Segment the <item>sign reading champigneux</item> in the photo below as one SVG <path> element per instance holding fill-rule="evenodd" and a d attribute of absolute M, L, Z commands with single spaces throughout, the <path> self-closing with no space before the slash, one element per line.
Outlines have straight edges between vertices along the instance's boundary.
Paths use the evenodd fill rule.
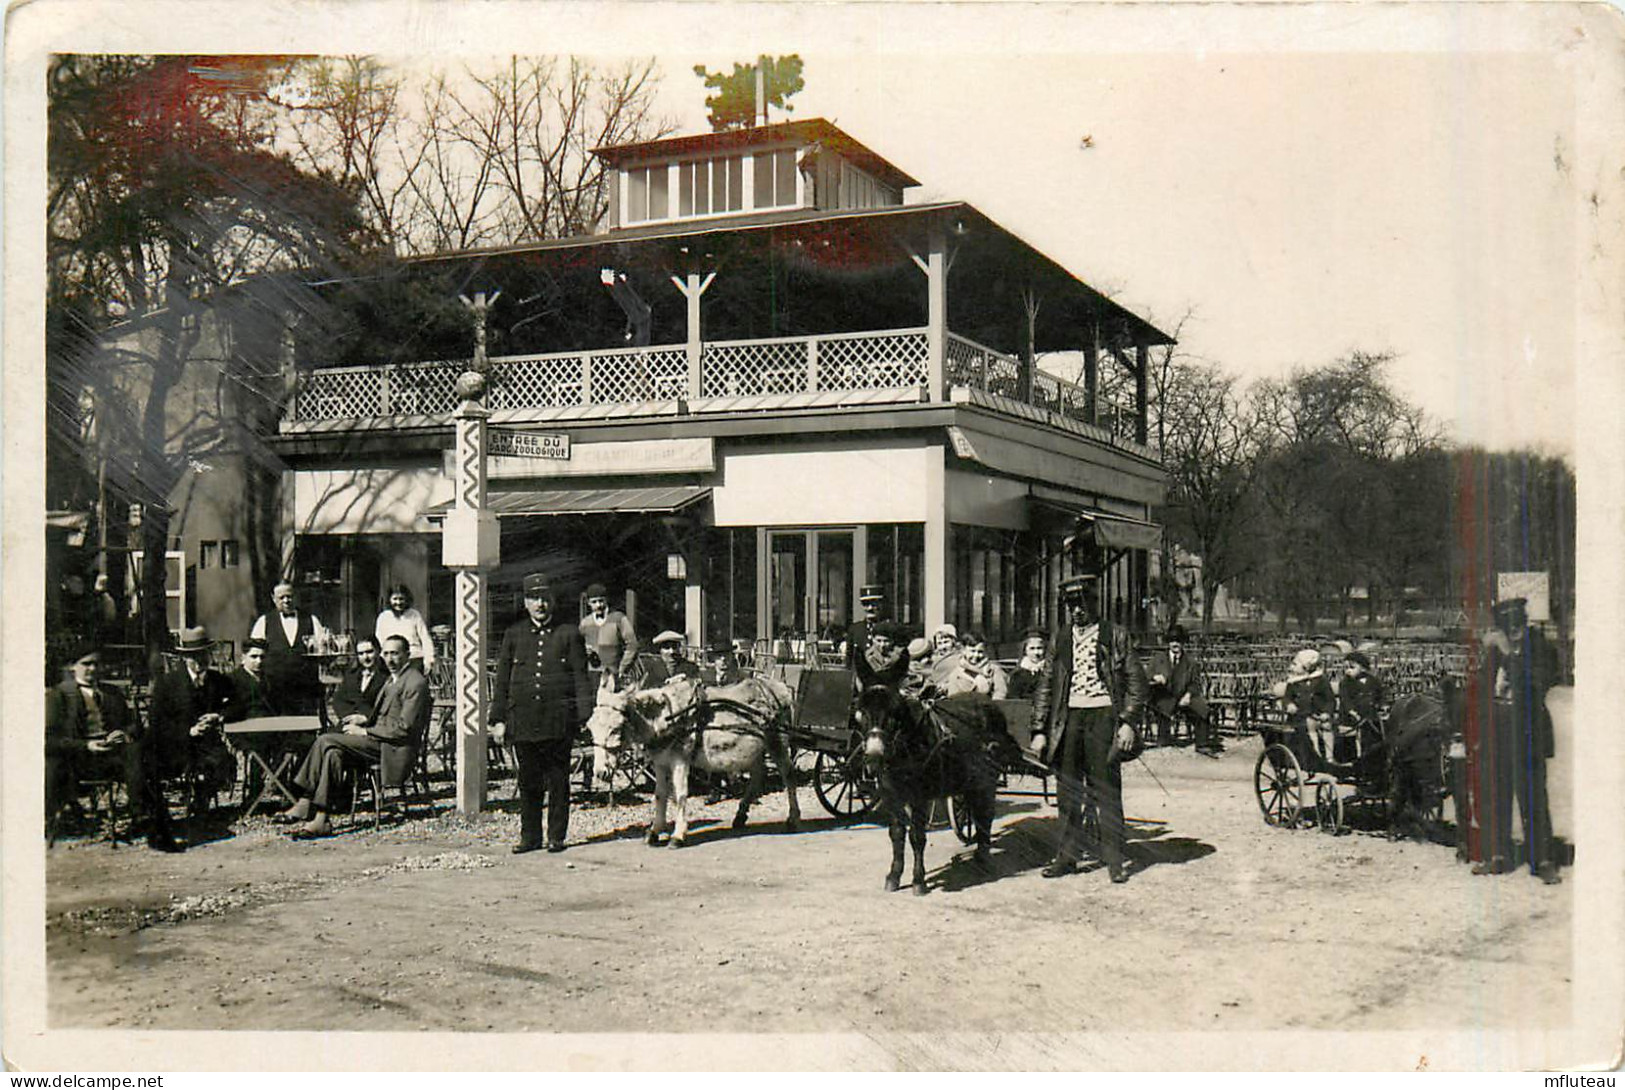
<path fill-rule="evenodd" d="M 571 457 L 569 436 L 565 434 L 507 431 L 492 429 L 487 434 L 487 455 L 536 458 L 568 461 Z"/>

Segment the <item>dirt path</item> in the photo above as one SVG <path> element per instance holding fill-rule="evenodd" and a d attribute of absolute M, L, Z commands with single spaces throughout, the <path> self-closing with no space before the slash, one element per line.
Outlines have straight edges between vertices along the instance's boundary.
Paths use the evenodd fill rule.
<path fill-rule="evenodd" d="M 53 1028 L 901 1033 L 1075 1031 L 1466 1028 L 1565 1023 L 1570 1002 L 1568 943 L 1572 882 L 1550 889 L 1522 875 L 1474 879 L 1445 846 L 1266 828 L 1252 798 L 1253 742 L 1213 762 L 1184 751 L 1151 752 L 1126 775 L 1132 881 L 1113 887 L 1100 871 L 1049 882 L 1038 875 L 1053 835 L 1053 810 L 1035 799 L 1001 798 L 992 874 L 981 874 L 948 830 L 931 834 L 929 896 L 881 891 L 890 846 L 882 828 L 835 826 L 804 792 L 805 831 L 782 833 L 783 796 L 767 798 L 741 834 L 727 828 L 728 806 L 704 807 L 687 849 L 649 849 L 635 838 L 646 808 L 580 813 L 568 853 L 508 855 L 516 818 L 499 812 L 470 823 L 450 815 L 299 844 L 257 820 L 177 857 L 94 844 L 58 846 L 48 857 L 49 1018 Z M 892 1063 L 933 1067 L 941 1056 L 897 1054 Z"/>

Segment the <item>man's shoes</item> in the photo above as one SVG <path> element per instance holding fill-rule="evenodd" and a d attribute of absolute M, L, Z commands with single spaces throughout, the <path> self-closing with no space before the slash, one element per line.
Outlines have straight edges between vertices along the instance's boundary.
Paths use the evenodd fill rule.
<path fill-rule="evenodd" d="M 1075 861 L 1068 859 L 1056 859 L 1046 866 L 1041 872 L 1041 876 L 1045 878 L 1057 878 L 1076 873 L 1078 868 Z"/>
<path fill-rule="evenodd" d="M 1558 866 L 1555 862 L 1548 861 L 1540 864 L 1536 870 L 1536 874 L 1545 885 L 1556 885 L 1562 882 Z"/>
<path fill-rule="evenodd" d="M 1472 865 L 1471 872 L 1474 876 L 1497 875 L 1505 873 L 1510 869 L 1507 858 L 1503 856 L 1494 856 L 1490 859 L 1478 862 Z"/>
<path fill-rule="evenodd" d="M 148 835 L 147 840 L 148 847 L 161 852 L 173 854 L 180 854 L 186 850 L 184 845 L 176 841 L 168 834 L 155 834 Z"/>
<path fill-rule="evenodd" d="M 329 823 L 324 820 L 319 823 L 313 821 L 297 828 L 291 832 L 291 838 L 295 840 L 311 840 L 325 838 L 332 835 L 332 829 Z"/>
<path fill-rule="evenodd" d="M 310 809 L 309 800 L 301 799 L 285 810 L 272 815 L 272 822 L 279 824 L 290 824 L 296 822 L 308 821 L 310 817 Z"/>
<path fill-rule="evenodd" d="M 1115 864 L 1108 867 L 1110 883 L 1117 884 L 1122 884 L 1127 882 L 1128 876 L 1126 869 L 1122 864 Z"/>
<path fill-rule="evenodd" d="M 1202 756 L 1214 759 L 1219 759 L 1223 751 L 1216 747 L 1206 746 L 1196 748 L 1195 752 Z"/>
<path fill-rule="evenodd" d="M 512 854 L 519 855 L 541 850 L 544 846 L 541 842 L 535 843 L 521 843 L 513 845 L 511 849 Z"/>
<path fill-rule="evenodd" d="M 550 853 L 559 853 L 565 851 L 566 847 L 565 842 L 552 842 L 547 845 L 546 850 Z"/>

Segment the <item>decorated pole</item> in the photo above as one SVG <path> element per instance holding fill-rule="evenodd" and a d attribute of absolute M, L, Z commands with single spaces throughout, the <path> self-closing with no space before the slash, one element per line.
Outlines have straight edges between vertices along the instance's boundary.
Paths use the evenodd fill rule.
<path fill-rule="evenodd" d="M 442 535 L 442 563 L 455 571 L 455 676 L 457 739 L 457 808 L 464 815 L 479 813 L 485 805 L 487 762 L 487 710 L 484 688 L 487 573 L 500 562 L 500 539 L 495 515 L 486 508 L 486 457 L 488 410 L 484 402 L 488 386 L 485 344 L 485 315 L 492 300 L 479 293 L 473 301 L 464 298 L 475 318 L 475 351 L 471 369 L 460 375 L 455 385 L 459 401 L 453 416 L 455 434 L 454 505 L 444 520 Z"/>

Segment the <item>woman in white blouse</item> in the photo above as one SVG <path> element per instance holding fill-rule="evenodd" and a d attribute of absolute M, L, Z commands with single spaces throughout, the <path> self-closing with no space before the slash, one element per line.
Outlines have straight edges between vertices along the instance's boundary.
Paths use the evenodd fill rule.
<path fill-rule="evenodd" d="M 395 584 L 389 591 L 389 607 L 378 615 L 374 632 L 380 643 L 392 636 L 400 636 L 408 642 L 410 663 L 426 674 L 435 664 L 434 644 L 422 614 L 414 608 L 411 592 L 404 584 Z"/>

